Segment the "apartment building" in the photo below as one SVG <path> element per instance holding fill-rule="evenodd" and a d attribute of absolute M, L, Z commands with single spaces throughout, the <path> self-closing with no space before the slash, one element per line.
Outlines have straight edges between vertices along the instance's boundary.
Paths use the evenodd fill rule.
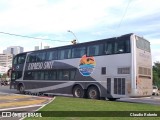
<path fill-rule="evenodd" d="M 0 74 L 6 73 L 8 70 L 8 69 L 12 67 L 12 64 L 13 54 L 0 54 Z"/>

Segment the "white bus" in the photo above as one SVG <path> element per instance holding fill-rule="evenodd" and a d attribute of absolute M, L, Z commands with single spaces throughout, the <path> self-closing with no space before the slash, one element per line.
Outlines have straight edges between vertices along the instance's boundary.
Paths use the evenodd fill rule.
<path fill-rule="evenodd" d="M 117 37 L 111 38 L 76 44 L 53 48 L 46 49 L 42 50 L 21 53 L 15 56 L 13 60 L 13 64 L 11 76 L 11 81 L 10 88 L 19 90 L 20 93 L 28 92 L 35 93 L 50 93 L 54 95 L 71 95 L 75 97 L 82 98 L 86 97 L 92 99 L 108 98 L 110 100 L 115 100 L 119 98 L 126 97 L 135 97 L 152 96 L 152 65 L 151 58 L 150 43 L 142 37 L 140 37 L 134 34 L 127 34 Z"/>

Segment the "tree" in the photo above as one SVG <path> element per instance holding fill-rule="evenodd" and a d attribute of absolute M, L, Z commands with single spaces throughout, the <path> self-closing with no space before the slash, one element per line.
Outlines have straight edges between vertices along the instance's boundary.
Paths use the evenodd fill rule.
<path fill-rule="evenodd" d="M 7 75 L 8 74 L 4 73 L 1 78 L 4 80 L 6 80 L 7 76 Z"/>
<path fill-rule="evenodd" d="M 154 62 L 153 71 L 153 84 L 158 86 L 159 89 L 160 87 L 160 62 L 156 61 L 158 62 Z"/>

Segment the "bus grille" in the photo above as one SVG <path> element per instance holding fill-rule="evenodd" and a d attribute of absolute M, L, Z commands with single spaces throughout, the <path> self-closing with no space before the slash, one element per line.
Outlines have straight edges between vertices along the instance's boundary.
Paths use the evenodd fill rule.
<path fill-rule="evenodd" d="M 111 94 L 111 78 L 107 78 L 107 94 Z"/>
<path fill-rule="evenodd" d="M 125 78 L 114 78 L 114 94 L 125 95 Z"/>

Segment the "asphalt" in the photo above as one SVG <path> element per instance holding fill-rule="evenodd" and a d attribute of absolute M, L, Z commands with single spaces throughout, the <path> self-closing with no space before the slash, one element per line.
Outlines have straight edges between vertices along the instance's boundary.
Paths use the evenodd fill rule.
<path fill-rule="evenodd" d="M 29 95 L 13 94 L 4 94 L 0 93 L 0 120 L 19 120 L 23 118 L 24 117 L 20 117 L 12 116 L 12 118 L 10 114 L 14 113 L 17 112 L 15 113 L 34 112 L 38 110 L 38 109 L 44 106 L 50 102 L 54 99 L 54 97 L 50 97 L 34 96 Z M 5 116 L 6 112 L 9 112 L 9 115 L 7 116 Z"/>

